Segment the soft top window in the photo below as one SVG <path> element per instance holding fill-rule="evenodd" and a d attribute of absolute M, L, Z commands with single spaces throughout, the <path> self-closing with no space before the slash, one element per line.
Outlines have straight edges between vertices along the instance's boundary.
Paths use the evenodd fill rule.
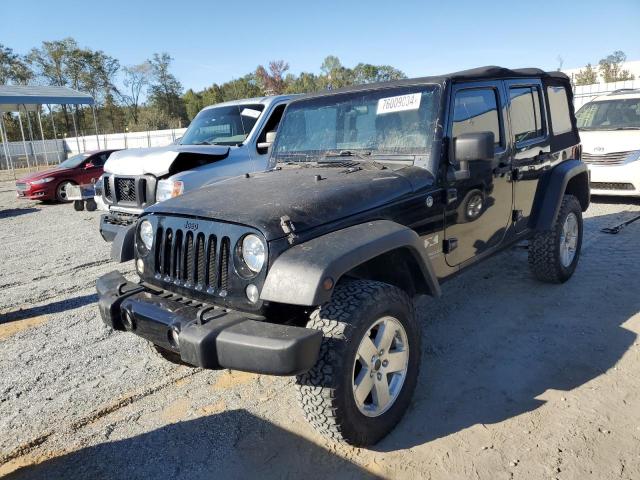
<path fill-rule="evenodd" d="M 570 115 L 568 96 L 565 88 L 561 86 L 547 86 L 547 94 L 549 105 L 552 131 L 554 135 L 560 135 L 572 131 L 573 128 Z"/>

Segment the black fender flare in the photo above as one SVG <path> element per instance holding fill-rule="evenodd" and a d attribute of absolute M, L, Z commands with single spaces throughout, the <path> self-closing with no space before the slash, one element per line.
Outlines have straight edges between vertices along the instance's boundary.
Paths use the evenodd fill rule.
<path fill-rule="evenodd" d="M 583 179 L 575 187 L 577 191 L 573 193 L 578 195 L 583 211 L 589 207 L 589 177 L 587 165 L 579 160 L 571 159 L 563 162 L 556 166 L 543 177 L 538 185 L 534 200 L 533 210 L 529 224 L 532 229 L 536 231 L 550 230 L 558 214 L 564 196 L 571 180 L 577 177 Z"/>
<path fill-rule="evenodd" d="M 378 256 L 397 249 L 405 248 L 409 250 L 419 267 L 431 295 L 440 296 L 441 292 L 439 283 L 423 244 L 416 232 L 407 227 L 388 220 L 378 220 L 344 228 L 299 244 L 292 247 L 275 259 L 267 275 L 261 294 L 261 300 L 297 305 L 310 306 L 321 305 L 330 299 L 335 285 L 343 275 L 358 266 Z"/>

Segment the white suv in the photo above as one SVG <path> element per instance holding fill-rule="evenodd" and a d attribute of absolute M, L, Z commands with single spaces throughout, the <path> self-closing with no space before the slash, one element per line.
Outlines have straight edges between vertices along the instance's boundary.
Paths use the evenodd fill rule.
<path fill-rule="evenodd" d="M 599 195 L 640 196 L 640 89 L 622 89 L 596 98 L 579 109 L 576 114 L 583 150 L 582 159 L 589 167 L 591 174 L 591 194 Z"/>

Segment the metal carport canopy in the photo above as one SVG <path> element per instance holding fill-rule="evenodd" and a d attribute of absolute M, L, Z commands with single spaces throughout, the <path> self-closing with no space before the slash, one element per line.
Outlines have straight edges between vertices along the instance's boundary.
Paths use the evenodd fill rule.
<path fill-rule="evenodd" d="M 94 105 L 94 100 L 92 96 L 66 87 L 54 86 L 26 86 L 0 85 L 0 111 L 19 111 L 18 105 L 23 109 L 35 110 L 38 105 L 54 104 Z"/>

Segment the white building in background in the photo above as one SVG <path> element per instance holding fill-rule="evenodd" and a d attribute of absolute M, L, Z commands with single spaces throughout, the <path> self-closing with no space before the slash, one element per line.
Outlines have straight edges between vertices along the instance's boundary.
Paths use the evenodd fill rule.
<path fill-rule="evenodd" d="M 621 81 L 617 82 L 605 83 L 600 75 L 598 74 L 598 83 L 592 85 L 578 86 L 574 86 L 574 104 L 577 111 L 583 105 L 599 95 L 603 95 L 621 89 L 640 89 L 640 60 L 636 61 L 628 61 L 624 63 L 622 69 L 629 70 L 631 74 L 635 76 L 634 80 Z M 586 67 L 581 68 L 569 69 L 562 70 L 566 74 L 575 82 L 575 75 Z M 597 74 L 598 72 L 598 64 L 591 64 Z"/>

